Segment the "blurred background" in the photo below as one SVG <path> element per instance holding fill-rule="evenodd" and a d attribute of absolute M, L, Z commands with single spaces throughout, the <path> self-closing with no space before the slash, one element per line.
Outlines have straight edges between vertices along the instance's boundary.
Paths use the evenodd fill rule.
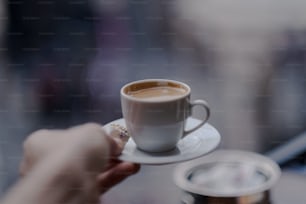
<path fill-rule="evenodd" d="M 0 173 L 0 188 L 3 192 L 16 180 L 22 152 L 22 142 L 29 133 L 40 128 L 64 128 L 90 121 L 104 124 L 118 118 L 122 117 L 119 96 L 120 87 L 130 81 L 148 78 L 168 78 L 185 82 L 192 87 L 192 99 L 206 99 L 211 106 L 212 114 L 209 122 L 218 129 L 222 137 L 220 148 L 241 149 L 264 153 L 284 144 L 305 131 L 306 125 L 306 93 L 304 88 L 306 80 L 306 25 L 305 2 L 297 0 L 259 0 L 255 1 L 235 0 L 154 0 L 30 0 L 1 0 L 0 7 Z M 107 203 L 127 203 L 124 199 L 129 198 L 131 203 L 159 203 L 158 198 L 151 193 L 150 188 L 165 182 L 172 182 L 169 176 L 173 165 L 159 167 L 144 166 L 140 174 L 123 183 L 118 191 L 111 192 L 106 198 Z M 146 181 L 147 189 L 137 188 L 137 181 L 156 176 L 160 179 Z M 132 196 L 134 191 L 142 191 L 144 195 L 151 195 L 151 199 Z M 161 189 L 160 195 L 174 193 L 175 189 Z M 124 195 L 120 189 L 130 188 Z M 200 117 L 201 113 L 196 112 L 194 117 Z"/>

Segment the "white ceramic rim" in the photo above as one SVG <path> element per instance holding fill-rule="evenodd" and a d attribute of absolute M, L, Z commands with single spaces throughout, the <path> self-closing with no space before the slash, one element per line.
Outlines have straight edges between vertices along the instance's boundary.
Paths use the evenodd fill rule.
<path fill-rule="evenodd" d="M 168 79 L 142 79 L 144 80 L 139 80 L 131 82 L 123 86 L 120 91 L 121 96 L 125 97 L 126 98 L 131 101 L 146 103 L 157 103 L 170 102 L 185 98 L 191 93 L 191 88 L 186 84 L 182 82 Z M 144 99 L 138 99 L 134 97 L 130 96 L 124 92 L 125 89 L 130 86 L 134 84 L 144 83 L 146 82 L 169 82 L 173 83 L 178 84 L 181 86 L 185 87 L 187 91 L 182 95 L 168 100 L 156 101 L 152 101 Z"/>
<path fill-rule="evenodd" d="M 272 160 L 262 155 L 256 153 L 238 150 L 219 150 L 211 154 L 216 154 L 215 158 L 212 157 L 208 158 L 203 158 L 182 164 L 177 166 L 175 170 L 174 176 L 174 180 L 177 186 L 183 190 L 188 192 L 202 196 L 221 197 L 225 198 L 234 197 L 241 197 L 255 194 L 264 192 L 270 190 L 273 186 L 278 181 L 281 174 L 280 167 Z M 219 193 L 208 189 L 198 184 L 193 183 L 187 178 L 196 168 L 204 165 L 204 164 L 220 162 L 232 162 L 230 161 L 238 163 L 246 161 L 246 163 L 252 161 L 254 165 L 256 161 L 256 166 L 263 171 L 266 171 L 270 176 L 266 182 L 262 185 L 243 191 L 235 193 Z M 222 155 L 231 155 L 230 159 L 223 157 L 222 159 Z"/>

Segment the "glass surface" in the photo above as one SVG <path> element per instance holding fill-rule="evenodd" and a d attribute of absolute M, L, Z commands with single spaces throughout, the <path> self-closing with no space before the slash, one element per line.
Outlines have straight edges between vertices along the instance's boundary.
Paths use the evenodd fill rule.
<path fill-rule="evenodd" d="M 203 165 L 196 169 L 190 174 L 188 179 L 193 183 L 198 185 L 202 188 L 219 194 L 239 193 L 240 191 L 251 190 L 259 187 L 265 183 L 268 179 L 267 175 L 255 166 L 251 164 L 238 163 L 232 162 L 225 162 L 223 163 L 212 163 Z"/>

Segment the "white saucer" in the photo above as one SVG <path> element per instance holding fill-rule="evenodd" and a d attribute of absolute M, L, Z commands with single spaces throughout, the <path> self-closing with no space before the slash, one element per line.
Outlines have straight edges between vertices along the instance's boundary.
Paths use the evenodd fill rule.
<path fill-rule="evenodd" d="M 219 132 L 215 128 L 209 124 L 205 124 L 205 125 L 179 141 L 177 148 L 173 150 L 168 152 L 158 153 L 150 153 L 139 150 L 134 142 L 130 137 L 129 141 L 126 144 L 124 149 L 122 153 L 119 157 L 120 160 L 143 164 L 156 165 L 168 164 L 172 163 L 181 162 L 197 158 L 209 153 L 215 149 L 216 149 L 221 139 Z M 187 121 L 187 129 L 193 127 L 201 121 L 190 117 Z M 121 125 L 125 127 L 125 123 L 124 119 L 120 119 L 113 121 L 104 126 L 108 131 L 111 124 L 117 124 Z"/>

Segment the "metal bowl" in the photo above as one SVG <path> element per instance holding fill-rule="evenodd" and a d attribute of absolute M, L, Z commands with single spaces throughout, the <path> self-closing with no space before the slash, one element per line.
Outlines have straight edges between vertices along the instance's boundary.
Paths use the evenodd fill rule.
<path fill-rule="evenodd" d="M 279 179 L 281 172 L 279 166 L 272 160 L 262 155 L 252 152 L 233 150 L 219 150 L 205 157 L 178 165 L 175 171 L 174 178 L 176 185 L 183 190 L 182 203 L 191 204 L 271 204 L 270 193 L 270 189 Z"/>

